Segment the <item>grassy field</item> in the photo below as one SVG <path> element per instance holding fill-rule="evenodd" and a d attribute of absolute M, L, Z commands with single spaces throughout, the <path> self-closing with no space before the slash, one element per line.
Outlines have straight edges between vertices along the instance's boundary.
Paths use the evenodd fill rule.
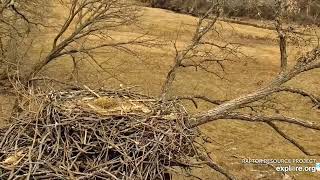
<path fill-rule="evenodd" d="M 138 57 L 112 50 L 108 53 L 96 52 L 96 58 L 108 72 L 101 71 L 94 64 L 81 60 L 79 72 L 79 81 L 93 88 L 104 86 L 110 88 L 117 87 L 121 84 L 129 85 L 138 85 L 140 90 L 149 95 L 158 95 L 162 84 L 170 67 L 173 63 L 174 51 L 172 44 L 167 42 L 175 38 L 179 29 L 178 47 L 182 47 L 188 43 L 194 30 L 197 19 L 191 16 L 179 14 L 159 9 L 144 8 L 141 23 L 142 30 L 137 27 L 126 27 L 113 34 L 115 39 L 126 39 L 138 36 L 147 31 L 165 45 L 152 48 L 141 47 L 137 48 Z M 230 99 L 249 92 L 268 83 L 279 72 L 279 57 L 276 32 L 244 25 L 219 22 L 218 26 L 221 31 L 221 36 L 229 41 L 242 44 L 242 52 L 248 56 L 226 65 L 225 81 L 214 75 L 192 69 L 181 69 L 170 94 L 174 95 L 183 95 L 202 94 L 213 98 Z M 287 159 L 306 158 L 310 159 L 264 124 L 225 120 L 222 120 L 207 124 L 202 127 L 203 132 L 215 141 L 207 147 L 212 153 L 212 158 L 240 179 L 282 179 L 281 174 L 274 171 L 271 167 L 246 165 L 241 163 L 241 158 L 261 158 Z M 282 105 L 280 112 L 314 121 L 320 123 L 320 112 L 316 110 L 310 111 L 311 103 L 307 100 L 298 97 L 282 94 L 276 97 Z M 281 124 L 282 128 L 312 152 L 319 152 L 320 142 L 320 133 L 285 124 Z M 64 81 L 71 81 L 72 63 L 70 57 L 64 57 L 49 65 L 42 74 Z M 291 82 L 294 86 L 303 88 L 320 96 L 319 88 L 320 84 L 320 71 L 316 70 L 296 79 Z M 40 52 L 45 53 L 51 45 L 51 40 L 55 33 L 46 31 L 47 32 L 37 34 L 30 52 L 30 57 L 35 55 L 39 56 Z M 222 179 L 223 177 L 209 169 L 205 168 L 200 170 L 194 170 L 194 174 L 205 179 Z M 315 173 L 290 173 L 296 180 L 303 180 L 320 179 L 320 172 Z M 2 96 L 0 100 L 1 107 L 0 112 L 4 119 L 11 98 Z M 200 107 L 196 109 L 187 103 L 190 112 L 198 112 L 210 108 L 211 104 L 200 103 Z M 290 47 L 289 54 L 290 65 L 294 62 L 294 58 L 301 53 L 297 48 Z M 62 18 L 64 14 L 57 11 L 56 18 Z M 319 163 L 320 158 L 315 156 Z M 176 179 L 185 179 L 180 176 Z"/>

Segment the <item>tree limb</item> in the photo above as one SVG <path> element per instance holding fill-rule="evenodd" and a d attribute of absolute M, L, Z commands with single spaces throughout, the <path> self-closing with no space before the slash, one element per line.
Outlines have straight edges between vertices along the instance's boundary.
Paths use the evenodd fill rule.
<path fill-rule="evenodd" d="M 314 123 L 316 122 L 311 122 L 303 120 L 296 118 L 289 117 L 280 115 L 273 115 L 273 116 L 249 114 L 235 113 L 226 113 L 226 114 L 219 116 L 221 117 L 216 117 L 213 119 L 211 120 L 226 119 L 230 119 L 241 120 L 251 122 L 264 122 L 266 123 L 275 121 L 276 122 L 285 122 L 291 124 L 293 124 L 310 129 L 319 130 L 320 132 L 320 124 Z M 199 126 L 197 125 L 192 125 L 195 126 Z"/>
<path fill-rule="evenodd" d="M 103 43 L 95 46 L 84 48 L 83 43 L 81 44 L 79 49 L 76 49 L 72 46 L 76 45 L 88 37 L 106 33 L 106 30 L 111 30 L 117 27 L 132 23 L 137 17 L 137 10 L 130 5 L 119 1 L 109 1 L 87 0 L 81 1 L 75 0 L 71 0 L 71 6 L 69 9 L 69 15 L 66 19 L 60 30 L 55 37 L 53 43 L 51 51 L 38 63 L 33 66 L 31 72 L 26 75 L 25 81 L 27 82 L 40 72 L 42 68 L 55 59 L 63 55 L 82 52 L 110 46 L 125 50 L 128 50 L 121 45 L 135 42 L 136 43 L 143 43 L 135 39 L 128 42 L 118 42 L 120 43 L 113 42 L 107 43 L 105 38 L 98 37 Z M 104 37 L 108 35 L 101 35 Z M 113 40 L 109 35 L 108 37 Z M 72 25 L 75 25 L 74 29 Z M 70 31 L 70 33 L 65 33 Z M 65 36 L 65 38 L 61 38 Z"/>
<path fill-rule="evenodd" d="M 320 106 L 320 97 L 317 97 L 317 96 L 306 91 L 301 89 L 291 87 L 283 86 L 285 87 L 281 87 L 280 86 L 279 91 L 282 91 L 296 94 L 309 98 L 316 106 Z"/>
<path fill-rule="evenodd" d="M 289 141 L 289 142 L 295 146 L 302 152 L 306 155 L 309 156 L 320 156 L 320 154 L 318 153 L 310 153 L 301 145 L 295 140 L 289 136 L 278 127 L 277 128 L 276 124 L 271 121 L 267 122 L 266 123 L 272 128 L 280 135 L 285 139 Z"/>
<path fill-rule="evenodd" d="M 202 100 L 209 103 L 216 105 L 219 105 L 225 101 L 221 100 L 217 100 L 208 98 L 210 97 L 200 95 L 196 95 L 194 96 L 177 96 L 173 98 L 169 99 L 168 100 L 168 101 L 177 100 L 188 100 L 192 101 L 195 107 L 198 108 L 198 105 L 196 101 L 194 100 L 197 99 Z"/>
<path fill-rule="evenodd" d="M 204 36 L 212 29 L 220 15 L 220 5 L 219 3 L 215 4 L 216 3 L 212 2 L 212 6 L 210 8 L 203 16 L 199 18 L 197 26 L 191 42 L 186 48 L 180 51 L 179 52 L 176 48 L 176 55 L 174 59 L 174 64 L 173 66 L 168 73 L 165 81 L 163 85 L 162 84 L 161 95 L 161 100 L 165 100 L 168 91 L 172 85 L 175 79 L 177 71 L 181 66 L 182 62 L 188 58 L 189 53 L 197 47 Z M 209 22 L 205 25 L 204 26 L 204 21 L 207 19 Z"/>
<path fill-rule="evenodd" d="M 208 157 L 206 156 L 200 156 L 199 158 L 204 161 L 206 161 L 208 166 L 218 172 L 223 175 L 229 180 L 236 180 L 236 178 L 226 170 L 225 169 L 214 162 Z"/>
<path fill-rule="evenodd" d="M 276 18 L 276 28 L 279 38 L 279 44 L 281 60 L 281 72 L 282 72 L 286 71 L 287 67 L 287 56 L 288 58 L 287 51 L 287 39 L 285 31 L 284 31 L 282 26 L 283 16 L 283 1 L 281 0 L 277 0 L 277 6 L 278 6 Z"/>
<path fill-rule="evenodd" d="M 229 101 L 227 101 L 212 109 L 204 113 L 197 116 L 196 118 L 198 122 L 195 124 L 201 125 L 209 122 L 213 120 L 221 118 L 221 115 L 225 115 L 229 112 L 233 110 L 238 109 L 242 107 L 247 104 L 254 102 L 280 91 L 282 85 L 304 72 L 317 68 L 320 68 L 320 47 L 316 47 L 316 48 L 312 50 L 305 55 L 300 57 L 297 63 L 291 70 L 281 73 L 268 85 L 251 93 L 244 95 Z"/>

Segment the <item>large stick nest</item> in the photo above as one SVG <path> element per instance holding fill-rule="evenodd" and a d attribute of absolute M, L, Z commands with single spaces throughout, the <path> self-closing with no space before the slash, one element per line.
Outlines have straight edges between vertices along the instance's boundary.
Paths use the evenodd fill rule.
<path fill-rule="evenodd" d="M 31 110 L 26 110 L 8 126 L 0 129 L 0 179 L 23 179 L 27 178 L 36 179 L 165 179 L 169 168 L 173 166 L 183 166 L 189 164 L 198 153 L 195 141 L 199 135 L 196 130 L 189 129 L 186 123 L 188 119 L 187 112 L 178 101 L 160 102 L 153 98 L 125 90 L 112 91 L 108 90 L 100 90 L 94 91 L 89 90 L 74 90 L 60 91 L 37 97 L 41 104 L 36 112 Z"/>

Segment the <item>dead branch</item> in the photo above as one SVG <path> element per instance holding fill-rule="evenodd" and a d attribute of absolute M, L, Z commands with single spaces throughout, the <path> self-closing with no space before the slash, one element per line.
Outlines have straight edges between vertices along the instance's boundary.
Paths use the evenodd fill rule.
<path fill-rule="evenodd" d="M 138 9 L 128 3 L 117 1 L 96 1 L 86 0 L 84 1 L 70 0 L 69 15 L 66 19 L 60 30 L 55 37 L 53 42 L 51 51 L 38 63 L 33 67 L 31 72 L 27 76 L 27 80 L 37 75 L 41 70 L 45 66 L 54 60 L 64 55 L 68 55 L 78 53 L 88 54 L 92 51 L 103 48 L 112 48 L 127 52 L 132 52 L 127 45 L 146 45 L 150 40 L 143 35 L 128 41 L 120 42 L 113 39 L 109 33 L 122 26 L 133 24 L 139 16 L 138 15 Z M 91 38 L 98 38 L 94 46 L 90 46 Z"/>
<path fill-rule="evenodd" d="M 309 71 L 313 69 L 320 68 L 320 48 L 316 48 L 299 58 L 298 59 L 296 65 L 292 69 L 282 73 L 277 76 L 270 84 L 265 87 L 253 92 L 249 94 L 244 95 L 232 100 L 225 102 L 211 110 L 202 114 L 197 116 L 198 121 L 197 124 L 199 125 L 204 124 L 211 121 L 211 119 L 221 118 L 221 116 L 231 111 L 242 107 L 247 104 L 254 102 L 278 92 L 282 85 L 304 72 Z"/>
<path fill-rule="evenodd" d="M 302 96 L 305 97 L 309 98 L 315 105 L 317 107 L 319 107 L 320 105 L 320 97 L 317 97 L 317 96 L 306 91 L 301 89 L 285 86 L 279 88 L 279 91 L 291 93 L 297 94 Z"/>
<path fill-rule="evenodd" d="M 209 103 L 216 105 L 219 105 L 225 101 L 221 100 L 217 100 L 208 98 L 210 97 L 199 95 L 195 95 L 197 96 L 179 96 L 169 99 L 168 100 L 168 101 L 179 100 L 188 100 L 192 101 L 192 102 L 197 109 L 198 107 L 198 103 L 197 105 L 196 99 L 202 100 Z"/>
<path fill-rule="evenodd" d="M 277 0 L 277 7 L 276 24 L 276 28 L 279 38 L 279 42 L 281 61 L 280 59 L 281 65 L 280 64 L 281 69 L 281 73 L 282 72 L 286 71 L 287 67 L 287 57 L 288 59 L 287 50 L 287 39 L 285 31 L 283 29 L 282 24 L 283 20 L 284 2 L 280 0 Z"/>
<path fill-rule="evenodd" d="M 165 100 L 169 89 L 174 81 L 176 76 L 176 74 L 179 68 L 182 67 L 184 61 L 189 58 L 191 51 L 197 48 L 197 46 L 201 44 L 200 42 L 205 35 L 213 28 L 220 14 L 220 6 L 219 2 L 217 3 L 212 2 L 212 6 L 209 9 L 203 16 L 199 18 L 197 26 L 194 34 L 193 35 L 191 43 L 184 49 L 182 50 L 178 50 L 174 44 L 174 46 L 176 50 L 176 55 L 174 59 L 174 64 L 173 66 L 168 73 L 165 81 L 162 87 L 161 93 L 161 97 L 164 101 Z M 206 25 L 205 26 L 205 21 L 208 21 Z"/>
<path fill-rule="evenodd" d="M 219 165 L 212 161 L 214 160 L 211 159 L 207 156 L 201 156 L 200 159 L 207 162 L 207 165 L 211 168 L 225 176 L 228 180 L 234 180 L 238 179 L 236 178 L 232 175 L 225 169 Z"/>
<path fill-rule="evenodd" d="M 297 118 L 288 117 L 280 115 L 272 115 L 274 116 L 252 114 L 232 113 L 227 113 L 229 114 L 222 115 L 221 118 L 211 119 L 211 121 L 222 119 L 230 119 L 246 121 L 251 122 L 263 122 L 267 124 L 271 127 L 280 135 L 303 152 L 305 154 L 311 156 L 320 156 L 320 154 L 318 153 L 310 153 L 301 145 L 295 140 L 288 135 L 280 129 L 278 128 L 274 122 L 283 122 L 285 123 L 297 125 L 306 128 L 320 131 L 320 124 L 313 122 L 308 121 L 299 119 Z"/>
<path fill-rule="evenodd" d="M 64 82 L 59 80 L 47 77 L 36 77 L 31 79 L 30 78 L 29 82 L 32 83 L 36 81 L 45 81 L 52 82 L 60 84 L 65 85 L 71 88 L 79 88 L 79 85 L 78 85 L 71 83 Z"/>
<path fill-rule="evenodd" d="M 229 119 L 242 120 L 252 122 L 264 122 L 266 123 L 275 121 L 276 122 L 283 122 L 296 125 L 310 129 L 319 130 L 320 130 L 320 124 L 303 120 L 296 118 L 288 117 L 280 115 L 262 115 L 252 114 L 232 113 L 228 113 L 224 115 L 223 116 L 222 114 L 220 118 L 217 117 L 215 120 L 222 119 Z"/>
<path fill-rule="evenodd" d="M 320 156 L 320 153 L 314 153 L 316 154 L 310 153 L 301 145 L 295 140 L 289 136 L 278 127 L 277 126 L 275 123 L 271 122 L 267 122 L 268 125 L 272 128 L 280 135 L 285 139 L 287 140 L 296 147 L 302 152 L 306 155 L 309 156 Z"/>

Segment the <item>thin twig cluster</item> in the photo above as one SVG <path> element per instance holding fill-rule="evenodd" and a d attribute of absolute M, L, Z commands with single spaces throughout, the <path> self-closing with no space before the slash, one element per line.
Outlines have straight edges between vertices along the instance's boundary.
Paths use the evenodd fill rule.
<path fill-rule="evenodd" d="M 196 130 L 187 128 L 187 114 L 182 105 L 175 101 L 161 102 L 146 96 L 124 90 L 115 91 L 105 90 L 94 91 L 89 90 L 75 90 L 61 91 L 38 97 L 43 99 L 44 105 L 38 108 L 39 112 L 24 112 L 10 126 L 0 129 L 0 179 L 131 179 L 166 179 L 168 175 L 168 168 L 175 166 L 185 166 L 190 163 L 192 158 L 198 154 L 199 148 L 195 147 L 195 139 L 200 136 Z M 107 98 L 130 102 L 134 104 L 140 103 L 151 111 L 143 112 L 137 109 L 130 111 L 122 111 L 110 113 L 100 113 L 95 109 L 85 105 L 98 99 Z"/>

